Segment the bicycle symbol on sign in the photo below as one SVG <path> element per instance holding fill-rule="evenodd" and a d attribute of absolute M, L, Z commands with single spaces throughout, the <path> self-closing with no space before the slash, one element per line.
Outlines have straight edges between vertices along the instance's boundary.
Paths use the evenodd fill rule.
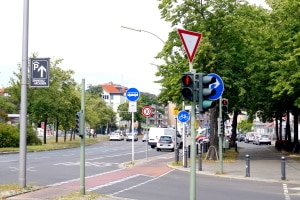
<path fill-rule="evenodd" d="M 190 119 L 189 114 L 187 111 L 180 111 L 178 114 L 178 119 L 179 121 L 184 123 L 185 122 L 189 121 L 189 117 Z"/>

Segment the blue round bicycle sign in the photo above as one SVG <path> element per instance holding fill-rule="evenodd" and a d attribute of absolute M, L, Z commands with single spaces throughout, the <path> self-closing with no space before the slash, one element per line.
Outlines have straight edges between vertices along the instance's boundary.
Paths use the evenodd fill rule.
<path fill-rule="evenodd" d="M 129 101 L 137 101 L 139 99 L 140 93 L 136 88 L 129 88 L 126 92 L 126 96 Z"/>
<path fill-rule="evenodd" d="M 184 111 L 180 111 L 178 114 L 178 120 L 183 123 L 187 122 L 188 120 L 189 122 L 190 117 L 189 113 L 187 111 L 183 110 Z"/>

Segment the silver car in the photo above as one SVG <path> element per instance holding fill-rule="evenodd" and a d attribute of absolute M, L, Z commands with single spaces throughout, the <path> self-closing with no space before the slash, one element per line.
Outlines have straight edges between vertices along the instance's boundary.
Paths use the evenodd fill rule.
<path fill-rule="evenodd" d="M 269 135 L 265 134 L 259 134 L 257 135 L 256 135 L 253 141 L 253 144 L 260 145 L 260 144 L 264 144 L 271 145 L 271 139 Z"/>

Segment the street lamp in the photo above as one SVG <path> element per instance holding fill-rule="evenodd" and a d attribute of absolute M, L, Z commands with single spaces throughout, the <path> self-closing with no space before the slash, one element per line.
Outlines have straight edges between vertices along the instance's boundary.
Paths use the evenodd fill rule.
<path fill-rule="evenodd" d="M 154 36 L 160 40 L 163 44 L 165 44 L 164 40 L 160 38 L 160 37 L 153 33 L 145 30 L 132 28 L 131 27 L 121 26 L 121 28 L 129 29 L 130 30 L 140 32 L 145 32 Z"/>

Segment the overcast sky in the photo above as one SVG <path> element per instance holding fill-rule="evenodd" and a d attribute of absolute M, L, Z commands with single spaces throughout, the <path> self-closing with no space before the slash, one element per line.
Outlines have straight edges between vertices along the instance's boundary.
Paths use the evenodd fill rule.
<path fill-rule="evenodd" d="M 154 58 L 158 52 L 162 49 L 164 43 L 160 40 L 167 41 L 168 34 L 171 29 L 170 25 L 161 19 L 157 0 L 108 0 L 104 1 L 100 0 L 29 0 L 29 44 L 28 48 L 29 58 L 33 53 L 37 53 L 39 58 L 44 58 L 48 57 L 52 60 L 61 58 L 64 60 L 60 66 L 65 70 L 70 69 L 75 71 L 74 79 L 79 83 L 84 79 L 86 84 L 96 85 L 112 81 L 114 83 L 123 85 L 127 87 L 134 87 L 143 92 L 149 92 L 155 94 L 159 94 L 159 85 L 152 82 L 157 79 L 154 74 L 157 70 L 155 65 L 163 62 Z M 17 66 L 22 63 L 23 0 L 0 0 L 0 25 L 1 29 L 0 36 L 0 88 L 9 86 L 9 80 L 17 70 Z M 160 39 L 152 35 L 146 32 L 139 32 L 121 28 L 121 26 L 125 26 L 144 30 L 157 35 Z M 251 2 L 263 2 L 263 0 L 248 0 Z"/>

